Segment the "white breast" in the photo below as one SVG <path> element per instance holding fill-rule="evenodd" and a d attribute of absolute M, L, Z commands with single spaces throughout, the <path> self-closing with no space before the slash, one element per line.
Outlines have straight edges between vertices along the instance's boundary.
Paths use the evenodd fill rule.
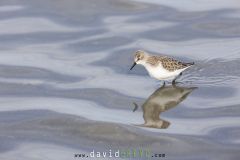
<path fill-rule="evenodd" d="M 156 67 L 149 64 L 146 64 L 144 65 L 148 72 L 150 76 L 160 80 L 171 80 L 175 78 L 177 76 L 183 71 L 189 67 L 181 69 L 175 71 L 171 71 L 173 72 L 167 70 L 163 68 L 161 64 L 160 64 L 157 66 Z"/>

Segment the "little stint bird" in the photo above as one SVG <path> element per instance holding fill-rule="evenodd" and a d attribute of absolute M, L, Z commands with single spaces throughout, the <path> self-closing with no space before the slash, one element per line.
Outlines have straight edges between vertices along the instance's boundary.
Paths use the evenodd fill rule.
<path fill-rule="evenodd" d="M 165 84 L 165 80 L 171 80 L 173 85 L 174 84 L 175 84 L 176 79 L 183 74 L 182 73 L 182 72 L 193 65 L 194 65 L 194 62 L 190 63 L 185 63 L 166 56 L 162 56 L 158 55 L 158 56 L 148 54 L 145 51 L 139 50 L 135 52 L 134 59 L 134 63 L 130 69 L 131 71 L 136 64 L 140 64 L 144 66 L 148 72 L 150 76 L 155 78 L 159 80 L 163 80 Z"/>

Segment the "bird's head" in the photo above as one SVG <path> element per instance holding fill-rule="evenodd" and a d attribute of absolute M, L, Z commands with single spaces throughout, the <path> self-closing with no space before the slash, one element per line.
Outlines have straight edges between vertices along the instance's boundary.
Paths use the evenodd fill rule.
<path fill-rule="evenodd" d="M 146 57 L 146 52 L 142 51 L 143 50 L 139 50 L 135 52 L 134 58 L 134 62 L 130 69 L 131 71 L 133 69 L 136 64 L 142 64 L 146 61 L 144 61 Z"/>

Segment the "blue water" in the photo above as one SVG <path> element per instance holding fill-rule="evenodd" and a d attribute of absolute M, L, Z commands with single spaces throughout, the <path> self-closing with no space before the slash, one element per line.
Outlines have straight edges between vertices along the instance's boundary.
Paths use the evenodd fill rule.
<path fill-rule="evenodd" d="M 13 1 L 1 0 L 0 5 L 0 152 L 0 159 L 8 160 L 76 159 L 73 154 L 80 153 L 90 153 L 93 149 L 100 151 L 124 149 L 141 147 L 150 149 L 154 153 L 166 153 L 166 159 L 201 160 L 208 159 L 215 160 L 238 160 L 240 156 L 240 77 L 240 15 L 238 2 L 233 0 L 211 0 L 200 2 L 196 0 L 177 2 L 161 0 L 143 1 L 115 0 L 93 0 L 85 1 L 71 0 Z M 171 56 L 186 62 L 195 61 L 195 66 L 186 71 L 178 81 L 177 88 L 168 84 L 160 89 L 162 83 L 149 77 L 145 69 L 138 65 L 131 72 L 129 69 L 133 61 L 133 54 L 137 49 L 142 49 L 154 54 L 162 54 Z M 134 111 L 134 102 L 138 107 Z"/>

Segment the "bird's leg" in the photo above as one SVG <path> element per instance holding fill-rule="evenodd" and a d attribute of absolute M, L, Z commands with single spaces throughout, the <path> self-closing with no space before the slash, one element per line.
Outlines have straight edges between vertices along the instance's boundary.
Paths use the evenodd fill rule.
<path fill-rule="evenodd" d="M 172 81 L 172 85 L 176 85 L 176 79 L 178 79 L 181 75 L 182 77 L 182 72 Z"/>
<path fill-rule="evenodd" d="M 176 79 L 178 78 L 176 78 L 172 81 L 172 85 L 176 85 Z"/>
<path fill-rule="evenodd" d="M 177 84 L 176 83 L 176 79 L 180 76 L 179 75 L 173 79 L 172 84 L 173 85 Z"/>
<path fill-rule="evenodd" d="M 163 88 L 165 85 L 165 81 L 163 81 L 163 86 L 162 84 Z"/>
<path fill-rule="evenodd" d="M 163 81 L 163 85 L 159 88 L 164 88 L 165 86 L 165 81 Z"/>

